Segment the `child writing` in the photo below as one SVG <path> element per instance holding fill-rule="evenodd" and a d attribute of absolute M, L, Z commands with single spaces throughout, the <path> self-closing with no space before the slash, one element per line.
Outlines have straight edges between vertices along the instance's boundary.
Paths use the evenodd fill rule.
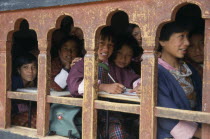
<path fill-rule="evenodd" d="M 160 35 L 159 41 L 161 49 L 161 58 L 158 59 L 158 106 L 172 108 L 176 109 L 191 110 L 195 110 L 200 111 L 202 106 L 201 99 L 202 87 L 200 78 L 196 70 L 184 63 L 181 59 L 185 56 L 187 49 L 189 45 L 188 36 L 188 31 L 182 26 L 176 22 L 172 22 L 163 26 Z M 158 125 L 157 138 L 160 139 L 171 138 L 175 138 L 179 139 L 184 138 L 188 139 L 194 136 L 200 138 L 200 129 L 196 122 L 182 121 L 163 118 L 158 118 Z"/>
<path fill-rule="evenodd" d="M 103 69 L 100 69 L 100 67 L 99 67 L 99 79 L 101 83 L 99 83 L 98 88 L 99 86 L 99 90 L 104 91 L 111 93 L 122 93 L 124 90 L 124 86 L 128 88 L 132 88 L 133 86 L 133 82 L 134 82 L 139 79 L 139 76 L 134 73 L 130 71 L 125 71 L 124 69 L 120 68 L 108 63 L 108 59 L 111 55 L 113 51 L 115 39 L 113 33 L 114 35 L 112 28 L 108 26 L 109 27 L 104 27 L 101 31 L 100 36 L 97 53 L 98 53 L 98 58 L 99 62 L 102 62 L 108 64 L 110 69 L 110 73 L 117 83 L 114 83 L 110 78 L 106 78 L 108 77 L 107 73 L 105 78 L 104 76 L 100 76 L 101 75 L 103 74 Z M 72 95 L 76 97 L 81 96 L 84 92 L 84 79 L 83 81 L 84 75 L 84 60 L 82 60 L 78 62 L 72 67 L 67 80 L 68 87 Z M 116 117 L 115 116 L 115 121 L 110 121 L 109 128 L 109 132 L 110 138 L 125 138 L 128 136 L 123 125 L 120 120 Z"/>
<path fill-rule="evenodd" d="M 59 57 L 53 59 L 51 69 L 51 88 L 57 91 L 61 91 L 65 89 L 67 85 L 66 82 L 68 75 L 69 72 L 74 63 L 80 60 L 82 55 L 82 47 L 80 44 L 80 40 L 75 36 L 69 36 L 63 39 L 62 39 L 58 48 L 58 53 Z"/>

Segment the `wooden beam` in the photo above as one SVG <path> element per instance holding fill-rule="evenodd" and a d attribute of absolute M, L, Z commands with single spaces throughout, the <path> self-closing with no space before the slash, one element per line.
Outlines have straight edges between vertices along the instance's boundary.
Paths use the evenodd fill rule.
<path fill-rule="evenodd" d="M 50 44 L 50 40 L 48 43 L 45 39 L 40 39 L 38 40 L 40 53 L 38 59 L 38 90 L 37 109 L 37 134 L 40 136 L 45 136 L 49 130 L 49 119 L 50 105 L 51 104 L 47 103 L 47 96 L 50 91 L 49 86 L 49 79 L 51 67 L 51 58 L 47 49 L 47 44 Z M 40 34 L 44 32 L 37 32 L 37 34 L 40 33 Z"/>
<path fill-rule="evenodd" d="M 7 91 L 7 97 L 11 99 L 17 99 L 26 100 L 37 101 L 37 94 L 29 93 L 21 92 Z"/>
<path fill-rule="evenodd" d="M 203 76 L 203 92 L 202 105 L 203 111 L 208 112 L 210 112 L 210 92 L 209 94 L 210 86 L 210 55 L 210 19 L 205 19 L 205 35 L 204 58 Z M 204 124 L 202 126 L 202 139 L 209 139 L 210 135 L 210 125 Z"/>
<path fill-rule="evenodd" d="M 115 111 L 128 113 L 139 114 L 140 112 L 140 108 L 139 110 L 140 105 L 138 104 L 121 103 L 111 102 L 103 101 L 99 100 L 95 100 L 95 108 L 98 109 L 106 110 Z"/>
<path fill-rule="evenodd" d="M 141 101 L 140 118 L 140 133 L 139 138 L 148 139 L 156 139 L 156 122 L 157 124 L 156 118 L 154 113 L 154 109 L 156 105 L 157 79 L 157 59 L 154 54 L 154 51 L 153 51 L 155 44 L 155 36 L 151 37 L 145 38 L 144 46 L 144 50 L 143 59 L 141 67 L 141 98 L 140 103 Z"/>
<path fill-rule="evenodd" d="M 0 118 L 0 128 L 6 128 L 10 126 L 11 122 L 11 100 L 7 98 L 7 90 L 10 90 L 11 88 L 11 52 L 11 41 L 2 41 L 1 39 L 0 44 L 0 80 Z"/>
<path fill-rule="evenodd" d="M 47 98 L 47 102 L 50 103 L 67 104 L 65 105 L 67 105 L 82 106 L 83 100 L 82 98 L 78 98 L 66 97 L 61 97 L 49 96 L 48 94 Z"/>
<path fill-rule="evenodd" d="M 194 111 L 184 110 L 168 108 L 160 107 L 156 107 L 155 110 L 155 116 L 165 118 L 175 119 L 179 120 L 194 121 L 192 122 L 206 123 L 210 124 L 210 113 L 204 112 Z"/>
<path fill-rule="evenodd" d="M 97 112 L 95 108 L 94 107 L 94 100 L 97 99 L 96 90 L 97 81 L 97 77 L 96 73 L 98 73 L 96 65 L 97 65 L 97 62 L 95 56 L 95 52 L 87 52 L 84 62 L 84 78 L 85 80 L 84 85 L 85 85 L 84 89 L 85 91 L 83 97 L 83 101 L 82 120 L 82 138 L 85 139 L 96 139 L 97 135 Z M 94 46 L 92 43 L 92 45 L 88 43 L 87 42 L 87 46 Z"/>

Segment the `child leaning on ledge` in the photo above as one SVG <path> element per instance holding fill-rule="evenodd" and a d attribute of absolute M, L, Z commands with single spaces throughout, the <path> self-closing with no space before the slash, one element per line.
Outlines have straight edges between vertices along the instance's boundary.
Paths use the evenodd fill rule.
<path fill-rule="evenodd" d="M 99 67 L 99 79 L 100 84 L 98 85 L 99 89 L 99 90 L 104 91 L 111 93 L 121 93 L 124 91 L 124 87 L 131 88 L 133 88 L 133 83 L 139 81 L 139 76 L 129 70 L 125 70 L 116 66 L 112 64 L 109 64 L 108 59 L 111 55 L 113 51 L 115 39 L 113 35 L 113 31 L 111 27 L 107 26 L 108 27 L 105 27 L 101 30 L 99 42 L 98 46 L 98 50 L 97 50 L 99 62 L 102 62 L 108 64 L 110 69 L 110 72 L 109 72 L 114 79 L 117 83 L 113 83 L 113 82 L 108 76 L 106 72 L 105 76 L 100 76 L 105 73 L 104 69 L 103 69 Z M 84 60 L 81 60 L 74 65 L 71 70 L 68 77 L 67 82 L 68 87 L 72 95 L 76 97 L 82 96 L 84 92 Z M 129 137 L 125 130 L 124 124 L 122 124 L 121 120 L 122 120 L 119 116 L 115 116 L 119 114 L 112 114 L 110 118 L 115 120 L 110 120 L 109 129 L 109 134 L 110 138 L 125 138 Z M 100 117 L 99 121 L 103 121 L 104 117 Z M 104 127 L 100 128 L 104 130 Z M 102 133 L 104 132 L 103 130 Z"/>
<path fill-rule="evenodd" d="M 66 87 L 67 86 L 66 81 L 70 70 L 72 65 L 76 62 L 80 60 L 82 55 L 82 47 L 80 44 L 80 40 L 75 36 L 69 36 L 65 38 L 61 40 L 61 41 L 58 48 L 58 57 L 53 59 L 52 61 L 51 68 L 51 88 L 57 91 L 63 91 Z"/>
<path fill-rule="evenodd" d="M 158 103 L 157 101 L 158 106 L 177 109 L 190 110 L 201 111 L 202 101 L 202 83 L 198 73 L 192 66 L 186 64 L 181 60 L 185 55 L 187 51 L 189 44 L 188 36 L 188 32 L 185 27 L 184 27 L 179 23 L 175 22 L 171 22 L 163 26 L 161 31 L 159 40 L 161 51 L 161 58 L 158 59 Z M 179 120 L 175 120 L 163 118 L 158 118 L 157 125 L 158 125 L 157 134 L 157 139 L 175 138 L 176 139 L 188 139 L 193 138 L 193 136 L 200 138 L 201 133 L 197 123 L 193 122 Z"/>

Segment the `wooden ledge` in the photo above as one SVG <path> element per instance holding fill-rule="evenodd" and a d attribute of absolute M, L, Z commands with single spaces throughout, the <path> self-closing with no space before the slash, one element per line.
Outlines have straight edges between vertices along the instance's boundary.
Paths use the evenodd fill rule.
<path fill-rule="evenodd" d="M 83 99 L 81 98 L 65 97 L 61 97 L 51 96 L 48 95 L 47 98 L 47 102 L 50 103 L 56 103 L 69 105 L 80 106 L 82 107 Z"/>
<path fill-rule="evenodd" d="M 100 109 L 114 111 L 129 113 L 138 114 L 140 113 L 140 106 L 139 104 L 135 104 L 123 103 L 110 102 L 99 100 L 95 100 L 95 107 L 96 109 Z"/>
<path fill-rule="evenodd" d="M 156 107 L 155 110 L 155 116 L 160 117 L 173 119 L 182 120 L 197 122 L 210 124 L 210 113 L 197 111 L 182 110 L 169 108 L 160 107 Z"/>
<path fill-rule="evenodd" d="M 4 132 L 8 132 L 9 135 L 9 132 L 13 134 L 17 134 L 23 136 L 31 137 L 31 138 L 46 139 L 69 139 L 66 137 L 58 136 L 56 135 L 43 137 L 37 136 L 37 129 L 28 128 L 26 127 L 17 126 L 13 126 L 11 127 L 6 129 L 2 129 L 0 128 L 1 131 Z"/>
<path fill-rule="evenodd" d="M 32 93 L 20 92 L 11 91 L 7 91 L 7 97 L 11 99 L 17 99 L 26 100 L 37 101 L 37 94 Z"/>

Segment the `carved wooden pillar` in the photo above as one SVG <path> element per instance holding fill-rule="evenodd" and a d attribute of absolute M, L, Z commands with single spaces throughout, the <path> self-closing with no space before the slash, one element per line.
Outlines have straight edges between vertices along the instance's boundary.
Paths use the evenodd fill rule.
<path fill-rule="evenodd" d="M 86 37 L 85 40 L 85 46 L 88 46 L 89 48 L 86 47 L 87 53 L 85 56 L 84 65 L 84 80 L 85 78 L 84 87 L 85 85 L 83 98 L 82 125 L 82 138 L 85 139 L 96 139 L 97 133 L 97 111 L 94 107 L 94 100 L 97 99 L 96 91 L 97 81 L 97 73 L 98 73 L 97 69 L 97 65 L 96 54 L 94 50 L 95 46 L 95 38 L 94 34 L 90 34 L 91 30 L 89 33 L 89 34 L 84 33 Z M 87 37 L 88 35 L 88 39 Z"/>
<path fill-rule="evenodd" d="M 204 59 L 203 76 L 203 90 L 202 107 L 203 111 L 208 112 L 210 112 L 210 92 L 209 94 L 210 88 L 210 19 L 205 19 L 205 40 L 204 55 Z M 202 126 L 202 139 L 209 139 L 210 137 L 210 125 L 204 124 Z"/>
<path fill-rule="evenodd" d="M 146 38 L 143 37 L 143 45 L 144 51 L 142 64 L 141 69 L 141 96 L 140 122 L 140 133 L 139 137 L 142 139 L 156 139 L 156 119 L 154 111 L 154 109 L 156 105 L 156 101 L 157 83 L 157 57 L 156 59 L 154 54 L 155 42 L 155 36 L 153 37 L 154 36 Z"/>
<path fill-rule="evenodd" d="M 5 41 L 7 40 L 1 40 L 0 43 L 0 118 L 0 128 L 6 128 L 10 126 L 11 122 L 11 100 L 7 98 L 7 91 L 11 89 L 11 55 L 11 51 L 12 41 L 11 40 Z"/>
<path fill-rule="evenodd" d="M 38 86 L 37 111 L 37 134 L 44 137 L 49 130 L 49 117 L 50 105 L 51 104 L 47 103 L 47 96 L 49 93 L 49 79 L 51 67 L 51 59 L 49 50 L 47 49 L 48 41 L 44 39 L 38 39 L 39 48 L 40 52 L 38 59 Z"/>

